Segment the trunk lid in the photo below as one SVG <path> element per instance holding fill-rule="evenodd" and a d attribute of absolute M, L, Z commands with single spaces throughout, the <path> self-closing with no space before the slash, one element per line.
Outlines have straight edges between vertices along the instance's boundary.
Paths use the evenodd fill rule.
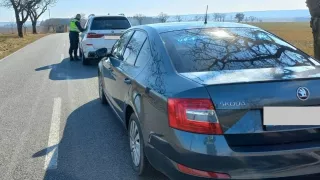
<path fill-rule="evenodd" d="M 102 36 L 98 38 L 89 38 L 90 40 L 94 42 L 92 43 L 94 48 L 97 49 L 103 48 L 106 47 L 112 47 L 114 43 L 118 40 L 124 31 L 125 30 L 89 30 L 91 31 L 87 34 L 98 34 Z"/>
<path fill-rule="evenodd" d="M 267 145 L 271 145 L 312 141 L 320 140 L 320 126 L 264 126 L 264 107 L 273 106 L 287 107 L 320 106 L 320 68 L 313 66 L 302 66 L 300 67 L 278 68 L 246 69 L 247 70 L 233 70 L 214 72 L 205 72 L 181 73 L 181 75 L 192 80 L 205 85 L 210 95 L 215 106 L 217 115 L 220 123 L 224 131 L 227 140 L 230 146 L 244 146 Z M 298 98 L 297 91 L 299 87 L 306 87 L 309 91 L 309 98 L 306 100 L 301 100 Z M 280 118 L 276 121 L 283 121 Z"/>

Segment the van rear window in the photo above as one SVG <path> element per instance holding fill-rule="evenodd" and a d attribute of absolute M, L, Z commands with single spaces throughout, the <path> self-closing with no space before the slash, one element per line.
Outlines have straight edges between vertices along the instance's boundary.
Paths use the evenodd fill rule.
<path fill-rule="evenodd" d="M 128 20 L 126 18 L 122 17 L 96 17 L 98 18 L 94 18 L 94 19 L 91 26 L 91 30 L 101 30 L 118 29 L 126 29 L 130 28 L 130 24 Z"/>

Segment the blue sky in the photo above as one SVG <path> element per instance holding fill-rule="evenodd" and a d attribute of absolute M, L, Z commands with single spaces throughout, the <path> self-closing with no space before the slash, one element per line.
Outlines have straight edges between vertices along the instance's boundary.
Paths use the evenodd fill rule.
<path fill-rule="evenodd" d="M 183 14 L 189 14 L 204 13 L 206 5 L 209 5 L 209 13 L 218 12 L 232 12 L 251 11 L 274 10 L 306 9 L 305 0 L 58 0 L 58 2 L 55 6 L 50 8 L 51 17 L 73 17 L 76 13 L 94 14 L 98 15 L 107 14 L 116 14 L 123 13 L 127 16 L 131 16 L 138 13 L 144 14 L 150 16 L 156 15 L 162 12 L 164 12 L 170 15 Z M 12 10 L 8 10 L 4 8 L 0 7 L 0 21 L 14 21 L 14 16 Z M 49 14 L 48 12 L 40 18 L 40 20 L 49 18 Z"/>

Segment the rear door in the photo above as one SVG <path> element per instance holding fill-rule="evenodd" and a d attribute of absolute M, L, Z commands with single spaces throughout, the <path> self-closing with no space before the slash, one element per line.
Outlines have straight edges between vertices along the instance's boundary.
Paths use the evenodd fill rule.
<path fill-rule="evenodd" d="M 115 17 L 109 16 L 111 17 L 106 16 L 108 17 L 97 17 L 93 18 L 90 28 L 90 29 L 87 35 L 87 38 L 92 40 L 93 47 L 96 49 L 107 47 L 107 48 L 111 48 L 120 37 L 125 30 L 131 27 L 130 23 L 126 17 Z"/>
<path fill-rule="evenodd" d="M 119 114 L 123 117 L 124 117 L 125 98 L 128 96 L 129 89 L 130 89 L 135 78 L 139 73 L 142 69 L 137 67 L 139 66 L 135 66 L 136 61 L 141 50 L 144 44 L 147 39 L 147 36 L 145 32 L 137 30 L 133 35 L 127 46 L 123 56 L 123 61 L 116 65 L 114 63 L 113 69 L 115 80 L 115 86 L 113 89 L 112 94 L 115 94 L 115 101 L 117 104 L 118 109 L 117 110 Z"/>

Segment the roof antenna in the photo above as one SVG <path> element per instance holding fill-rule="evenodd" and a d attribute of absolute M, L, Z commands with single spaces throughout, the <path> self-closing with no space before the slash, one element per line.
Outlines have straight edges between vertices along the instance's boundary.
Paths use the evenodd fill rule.
<path fill-rule="evenodd" d="M 205 16 L 205 20 L 204 24 L 207 24 L 208 14 L 208 4 L 207 7 Z"/>

